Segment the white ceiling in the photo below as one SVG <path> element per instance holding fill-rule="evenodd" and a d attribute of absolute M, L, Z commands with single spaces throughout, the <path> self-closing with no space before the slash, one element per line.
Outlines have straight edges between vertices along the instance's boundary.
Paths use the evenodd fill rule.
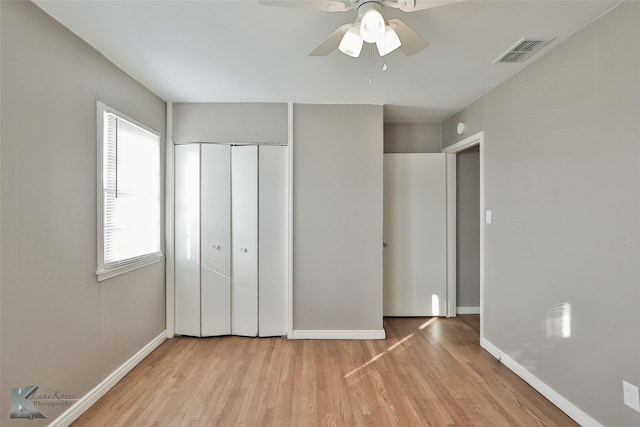
<path fill-rule="evenodd" d="M 336 13 L 262 6 L 256 0 L 206 1 L 68 1 L 34 0 L 37 5 L 87 42 L 118 66 L 166 101 L 183 102 L 268 102 L 384 104 L 386 122 L 441 122 L 526 66 L 616 5 L 618 0 L 525 1 L 519 0 L 488 1 L 472 0 L 410 13 L 387 8 L 383 12 L 386 18 L 399 17 L 432 43 L 427 49 L 408 58 L 398 50 L 387 56 L 388 71 L 382 72 L 383 59 L 379 57 L 374 46 L 370 60 L 366 43 L 360 58 L 354 59 L 336 51 L 325 57 L 311 57 L 307 54 L 339 25 L 355 20 L 355 11 Z M 524 64 L 493 64 L 494 60 L 524 37 L 556 39 Z"/>

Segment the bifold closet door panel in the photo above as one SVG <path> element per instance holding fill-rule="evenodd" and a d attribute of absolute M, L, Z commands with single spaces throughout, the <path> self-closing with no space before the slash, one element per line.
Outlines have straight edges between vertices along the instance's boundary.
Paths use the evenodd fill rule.
<path fill-rule="evenodd" d="M 231 157 L 231 172 L 232 234 L 233 244 L 231 260 L 232 264 L 231 310 L 231 333 L 235 335 L 257 336 L 258 330 L 258 146 L 233 146 Z"/>
<path fill-rule="evenodd" d="M 176 145 L 175 150 L 175 284 L 175 333 L 181 335 L 201 336 L 200 321 L 200 144 L 191 144 L 189 145 Z"/>
<path fill-rule="evenodd" d="M 201 326 L 202 336 L 227 335 L 231 333 L 231 270 L 231 204 L 230 159 L 231 147 L 227 145 L 203 144 L 201 150 L 201 285 Z"/>
<path fill-rule="evenodd" d="M 259 280 L 259 336 L 281 336 L 286 335 L 287 320 L 287 272 L 288 214 L 287 208 L 288 186 L 288 169 L 287 146 L 268 146 L 264 145 L 259 147 Z"/>

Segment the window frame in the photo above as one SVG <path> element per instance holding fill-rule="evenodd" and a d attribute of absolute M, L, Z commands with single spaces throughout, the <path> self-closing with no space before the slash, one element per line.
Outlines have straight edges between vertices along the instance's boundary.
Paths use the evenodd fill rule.
<path fill-rule="evenodd" d="M 164 258 L 164 237 L 162 232 L 164 218 L 162 193 L 163 189 L 162 134 L 154 129 L 100 101 L 96 101 L 97 133 L 97 268 L 96 273 L 98 282 L 144 267 L 161 262 Z M 159 251 L 135 257 L 113 266 L 105 267 L 104 239 L 105 235 L 104 200 L 105 194 L 104 171 L 104 150 L 105 146 L 104 133 L 105 122 L 103 113 L 110 113 L 158 137 L 159 165 L 160 198 L 159 203 L 159 226 L 158 233 L 160 241 Z"/>

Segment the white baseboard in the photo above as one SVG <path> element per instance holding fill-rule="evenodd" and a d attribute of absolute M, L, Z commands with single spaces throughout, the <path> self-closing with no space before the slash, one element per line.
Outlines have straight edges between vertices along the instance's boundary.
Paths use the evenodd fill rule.
<path fill-rule="evenodd" d="M 165 330 L 113 372 L 99 384 L 71 406 L 51 423 L 48 427 L 65 427 L 69 425 L 78 418 L 103 396 L 148 355 L 167 339 L 167 331 Z"/>
<path fill-rule="evenodd" d="M 603 426 L 537 377 L 485 338 L 481 337 L 480 342 L 481 346 L 508 368 L 525 381 L 580 425 L 583 427 L 603 427 Z"/>
<path fill-rule="evenodd" d="M 380 330 L 293 330 L 289 338 L 292 339 L 315 339 L 338 340 L 357 340 L 380 339 L 385 339 L 385 333 L 384 328 Z"/>
<path fill-rule="evenodd" d="M 479 306 L 477 307 L 457 307 L 456 310 L 456 314 L 464 315 L 467 314 L 479 315 L 480 313 L 480 308 Z"/>

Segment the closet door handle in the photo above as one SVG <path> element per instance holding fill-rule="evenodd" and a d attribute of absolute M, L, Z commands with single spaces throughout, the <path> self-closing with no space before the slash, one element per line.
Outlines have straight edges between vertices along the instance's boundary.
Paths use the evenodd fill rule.
<path fill-rule="evenodd" d="M 241 248 L 240 251 L 244 253 L 247 253 L 248 251 L 248 249 L 246 248 Z"/>
<path fill-rule="evenodd" d="M 211 247 L 215 250 L 220 250 L 221 248 L 221 246 L 216 244 L 215 244 Z"/>

